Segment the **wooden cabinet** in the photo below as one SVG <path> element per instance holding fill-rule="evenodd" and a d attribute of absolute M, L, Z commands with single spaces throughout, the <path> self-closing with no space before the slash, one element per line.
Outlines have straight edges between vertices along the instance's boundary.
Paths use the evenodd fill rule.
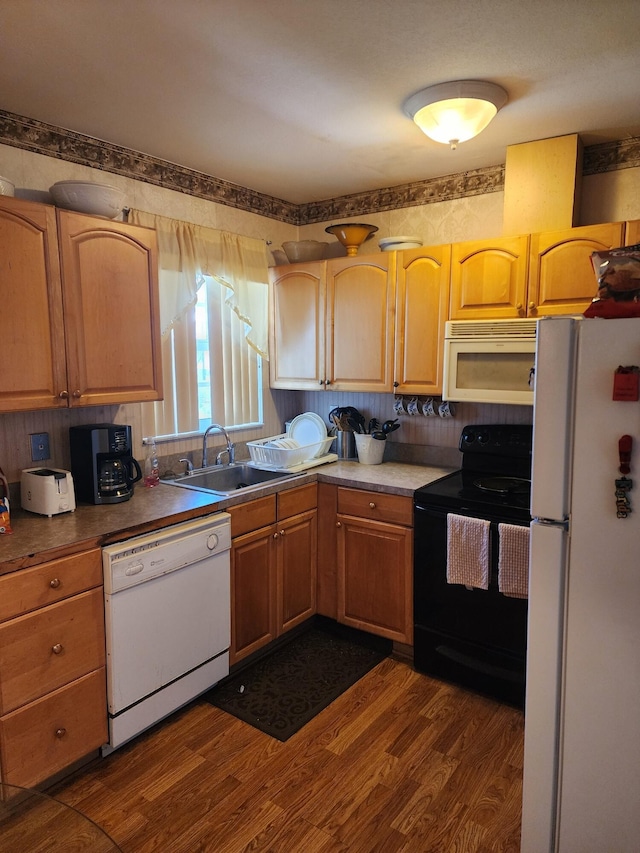
<path fill-rule="evenodd" d="M 493 241 L 477 241 L 453 245 L 450 319 L 497 319 L 566 314 L 582 314 L 596 294 L 597 284 L 591 261 L 591 253 L 621 245 L 624 238 L 624 223 L 606 223 Z"/>
<path fill-rule="evenodd" d="M 396 393 L 410 395 L 442 393 L 443 346 L 445 322 L 448 318 L 449 303 L 451 247 L 447 245 L 400 251 L 397 256 L 396 324 L 395 335 L 394 388 Z"/>
<path fill-rule="evenodd" d="M 582 314 L 597 294 L 597 280 L 591 261 L 591 254 L 621 245 L 623 240 L 624 223 L 606 223 L 560 231 L 532 234 L 530 242 L 530 262 L 526 312 L 522 309 L 519 315 L 532 317 L 562 314 Z"/>
<path fill-rule="evenodd" d="M 316 610 L 317 520 L 317 486 L 313 483 L 230 508 L 233 541 L 231 559 L 232 619 L 230 663 L 234 664 L 312 616 Z"/>
<path fill-rule="evenodd" d="M 633 220 L 625 223 L 625 229 L 624 246 L 640 244 L 640 220 Z"/>
<path fill-rule="evenodd" d="M 529 239 L 527 235 L 486 240 L 471 241 L 453 244 L 451 266 L 451 292 L 449 320 L 509 318 L 520 316 L 525 305 L 527 284 Z"/>
<path fill-rule="evenodd" d="M 5 362 L 0 393 L 0 412 L 75 406 L 101 405 L 160 399 L 162 395 L 160 351 L 156 236 L 152 230 L 9 197 L 0 197 L 0 279 L 3 283 L 3 309 L 0 313 L 0 336 L 13 357 Z"/>
<path fill-rule="evenodd" d="M 395 296 L 395 253 L 375 255 L 275 268 L 271 274 L 271 333 L 270 384 L 275 388 L 373 392 L 392 391 Z"/>
<path fill-rule="evenodd" d="M 0 758 L 1 778 L 5 783 L 28 787 L 38 784 L 100 747 L 107 739 L 104 616 L 101 555 L 99 548 L 47 563 L 0 577 Z"/>
<path fill-rule="evenodd" d="M 340 622 L 390 639 L 403 644 L 411 644 L 413 635 L 412 585 L 413 534 L 412 530 L 413 508 L 412 498 L 349 488 L 337 487 L 337 617 Z"/>

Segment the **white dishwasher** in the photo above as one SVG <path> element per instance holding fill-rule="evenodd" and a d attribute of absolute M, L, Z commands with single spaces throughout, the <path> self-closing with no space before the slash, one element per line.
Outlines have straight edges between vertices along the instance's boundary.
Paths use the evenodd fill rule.
<path fill-rule="evenodd" d="M 107 754 L 210 688 L 228 674 L 230 635 L 230 516 L 226 512 L 212 515 L 168 527 L 103 548 L 107 666 L 107 691 L 109 722 L 109 743 L 102 748 L 102 755 Z"/>

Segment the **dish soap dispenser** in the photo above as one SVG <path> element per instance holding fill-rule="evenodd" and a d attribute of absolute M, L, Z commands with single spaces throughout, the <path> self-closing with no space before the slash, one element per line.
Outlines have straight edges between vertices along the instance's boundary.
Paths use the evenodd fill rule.
<path fill-rule="evenodd" d="M 152 437 L 144 439 L 144 442 L 147 447 L 147 452 L 145 462 L 144 485 L 147 487 L 154 487 L 160 483 L 159 472 L 159 466 L 155 438 Z"/>

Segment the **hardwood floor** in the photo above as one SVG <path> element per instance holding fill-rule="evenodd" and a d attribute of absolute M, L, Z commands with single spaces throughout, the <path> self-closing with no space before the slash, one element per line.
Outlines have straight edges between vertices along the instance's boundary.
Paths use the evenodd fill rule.
<path fill-rule="evenodd" d="M 98 760 L 48 792 L 89 816 L 107 831 L 126 853 L 235 853 L 242 850 L 263 853 L 374 853 L 517 853 L 519 846 L 524 715 L 515 710 L 417 673 L 404 662 L 386 659 L 284 744 L 199 700 L 105 759 Z"/>

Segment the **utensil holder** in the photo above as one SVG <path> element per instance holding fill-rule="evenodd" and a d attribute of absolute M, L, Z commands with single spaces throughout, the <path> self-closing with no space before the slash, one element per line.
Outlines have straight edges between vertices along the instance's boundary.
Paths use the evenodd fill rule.
<path fill-rule="evenodd" d="M 386 441 L 373 438 L 371 435 L 362 434 L 354 433 L 359 463 L 373 465 L 382 463 Z"/>
<path fill-rule="evenodd" d="M 344 460 L 351 459 L 355 459 L 357 455 L 356 453 L 355 432 L 344 430 L 338 430 L 336 433 L 336 451 L 338 458 Z"/>

